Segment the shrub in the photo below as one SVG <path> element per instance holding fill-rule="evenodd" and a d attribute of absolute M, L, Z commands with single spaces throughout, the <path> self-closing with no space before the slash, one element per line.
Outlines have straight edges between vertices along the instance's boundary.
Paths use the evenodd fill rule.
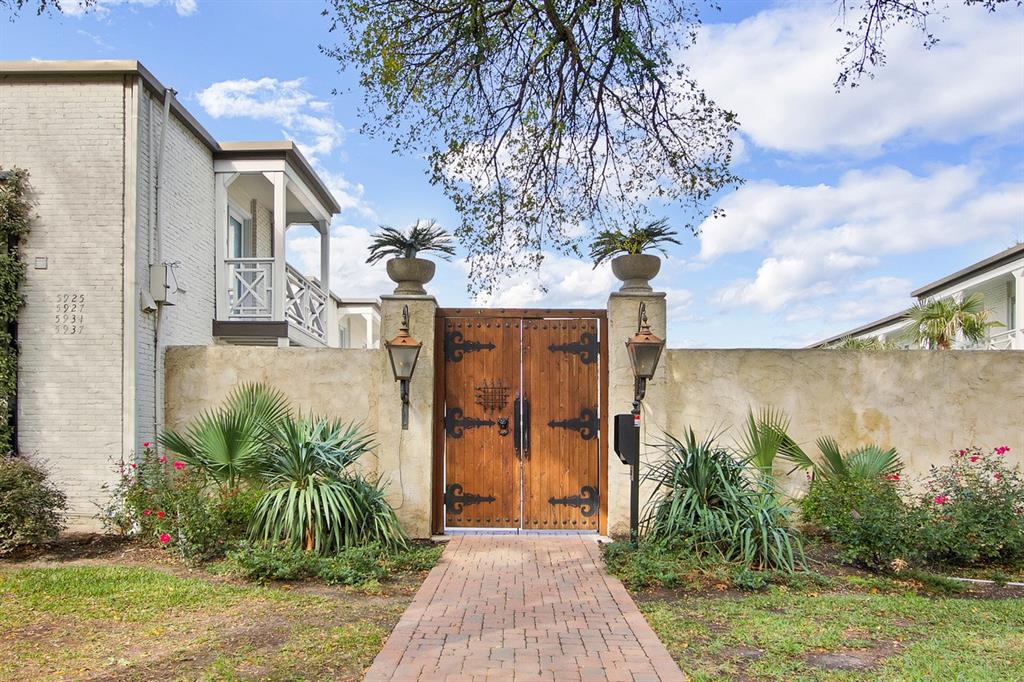
<path fill-rule="evenodd" d="M 119 464 L 119 478 L 112 491 L 111 500 L 101 513 L 101 518 L 108 530 L 135 536 L 151 544 L 165 547 L 187 562 L 194 563 L 219 557 L 243 538 L 260 490 L 249 488 L 222 489 L 211 487 L 206 476 L 181 461 L 158 455 L 146 442 L 139 461 Z"/>
<path fill-rule="evenodd" d="M 65 494 L 48 481 L 46 471 L 23 457 L 0 457 L 0 555 L 6 554 L 20 547 L 38 545 L 53 540 L 64 527 L 67 506 Z"/>
<path fill-rule="evenodd" d="M 931 562 L 965 566 L 995 563 L 1012 563 L 1024 559 L 1024 478 L 1018 468 L 1008 466 L 1005 461 L 1006 447 L 998 447 L 987 453 L 977 446 L 953 451 L 951 463 L 944 467 L 933 467 L 925 485 L 925 492 L 919 501 L 919 508 L 926 518 L 922 536 L 923 548 Z"/>
<path fill-rule="evenodd" d="M 683 583 L 685 577 L 697 568 L 698 561 L 692 554 L 679 547 L 672 548 L 649 542 L 641 542 L 638 548 L 634 549 L 630 542 L 616 541 L 601 546 L 605 562 L 610 572 L 621 580 L 628 588 L 637 589 L 655 586 L 668 587 L 675 587 Z"/>
<path fill-rule="evenodd" d="M 228 561 L 233 572 L 247 579 L 262 582 L 270 580 L 299 580 L 317 578 L 329 584 L 359 586 L 377 583 L 397 573 L 430 569 L 437 562 L 443 548 L 436 546 L 424 546 L 396 552 L 375 544 L 344 549 L 333 555 L 321 556 L 297 549 L 246 544 L 228 554 Z"/>
<path fill-rule="evenodd" d="M 918 517 L 903 501 L 897 486 L 898 474 L 890 474 L 887 478 L 871 477 L 859 473 L 838 477 L 814 478 L 808 493 L 800 502 L 804 521 L 817 525 L 828 539 L 840 546 L 839 560 L 875 570 L 889 571 L 896 570 L 916 558 L 915 538 L 920 526 Z"/>
<path fill-rule="evenodd" d="M 771 477 L 763 475 L 759 469 L 732 458 L 726 450 L 717 446 L 713 436 L 699 442 L 691 429 L 683 442 L 669 435 L 661 445 L 663 457 L 649 467 L 646 478 L 653 481 L 656 487 L 648 504 L 643 526 L 647 540 L 664 545 L 679 545 L 700 556 L 737 563 L 747 568 L 792 570 L 803 561 L 801 542 L 789 525 L 789 509 L 784 505 Z"/>
<path fill-rule="evenodd" d="M 251 540 L 328 555 L 346 547 L 378 543 L 390 547 L 404 547 L 408 544 L 393 509 L 387 503 L 380 480 L 372 480 L 351 471 L 351 467 L 370 449 L 370 440 L 357 426 L 313 417 L 302 417 L 283 421 L 272 434 L 267 454 L 260 467 L 267 489 L 256 507 L 250 528 Z"/>

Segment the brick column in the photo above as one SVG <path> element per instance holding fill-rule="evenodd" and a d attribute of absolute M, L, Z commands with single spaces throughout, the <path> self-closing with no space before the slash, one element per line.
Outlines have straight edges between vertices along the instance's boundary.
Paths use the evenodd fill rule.
<path fill-rule="evenodd" d="M 646 292 L 640 293 L 612 292 L 608 302 L 609 391 L 608 402 L 609 436 L 607 448 L 608 470 L 608 534 L 616 536 L 629 536 L 629 468 L 620 462 L 613 448 L 613 415 L 631 411 L 634 392 L 634 377 L 625 343 L 637 330 L 638 309 L 641 302 L 646 303 L 647 316 L 652 332 L 666 340 L 666 294 L 662 292 Z M 641 477 L 645 470 L 644 463 L 651 458 L 651 449 L 647 444 L 661 436 L 667 413 L 665 401 L 667 378 L 667 350 L 663 353 L 653 379 L 648 384 L 642 409 L 641 428 Z M 650 494 L 650 489 L 642 485 L 640 497 L 641 515 L 643 519 L 643 507 Z"/>
<path fill-rule="evenodd" d="M 431 296 L 381 296 L 381 352 L 383 356 L 380 368 L 377 441 L 378 471 L 388 484 L 388 500 L 396 509 L 398 517 L 406 531 L 414 538 L 430 537 L 434 392 L 434 344 L 436 300 Z M 402 431 L 399 383 L 395 381 L 384 343 L 396 335 L 401 324 L 402 310 L 407 304 L 410 312 L 410 334 L 423 344 L 417 362 L 410 387 L 409 428 Z"/>

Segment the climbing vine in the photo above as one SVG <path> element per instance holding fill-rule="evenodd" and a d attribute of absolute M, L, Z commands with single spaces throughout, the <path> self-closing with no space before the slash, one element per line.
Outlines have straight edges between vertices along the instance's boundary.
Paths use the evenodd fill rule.
<path fill-rule="evenodd" d="M 28 172 L 17 167 L 6 171 L 0 168 L 0 454 L 10 454 L 14 441 L 14 427 L 13 402 L 17 389 L 17 354 L 15 326 L 19 310 L 23 303 L 21 290 L 26 268 L 20 253 L 22 239 L 29 232 L 31 215 L 31 203 L 27 197 L 28 183 Z"/>

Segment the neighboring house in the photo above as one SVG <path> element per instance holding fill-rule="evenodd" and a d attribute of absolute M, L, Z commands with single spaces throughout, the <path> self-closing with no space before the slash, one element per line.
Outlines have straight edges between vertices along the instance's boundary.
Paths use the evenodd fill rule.
<path fill-rule="evenodd" d="M 381 317 L 379 299 L 349 298 L 343 300 L 332 293 L 332 316 L 329 316 L 332 332 L 338 335 L 337 342 L 330 344 L 343 348 L 357 348 L 374 349 L 380 347 L 380 333 Z"/>
<path fill-rule="evenodd" d="M 910 295 L 922 303 L 949 297 L 960 298 L 973 294 L 980 296 L 989 315 L 988 319 L 1001 325 L 990 329 L 988 338 L 979 344 L 960 343 L 954 347 L 961 349 L 1024 350 L 1024 243 L 1012 247 L 913 291 Z M 901 333 L 906 325 L 903 311 L 851 330 L 816 343 L 811 347 L 823 347 L 847 338 L 876 338 L 895 342 L 898 346 L 907 347 L 908 343 Z"/>
<path fill-rule="evenodd" d="M 129 457 L 145 441 L 152 441 L 163 424 L 163 356 L 166 347 L 220 343 L 317 346 L 338 345 L 329 323 L 335 307 L 329 296 L 329 223 L 340 208 L 323 182 L 292 142 L 218 143 L 162 84 L 138 61 L 0 62 L 0 167 L 24 167 L 29 173 L 35 217 L 23 251 L 28 268 L 24 289 L 25 303 L 18 320 L 19 370 L 17 405 L 18 451 L 47 459 L 54 477 L 68 493 L 74 521 L 85 522 L 96 512 L 97 491 L 113 478 L 111 463 Z M 291 225 L 312 225 L 322 236 L 318 281 L 305 277 L 286 262 L 285 235 Z"/>

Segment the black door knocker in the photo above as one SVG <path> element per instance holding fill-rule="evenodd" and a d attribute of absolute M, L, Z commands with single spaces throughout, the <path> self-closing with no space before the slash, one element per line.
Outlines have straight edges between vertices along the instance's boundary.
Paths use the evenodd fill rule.
<path fill-rule="evenodd" d="M 506 417 L 498 417 L 497 423 L 499 430 L 499 435 L 504 436 L 508 435 L 509 431 L 509 419 Z"/>

